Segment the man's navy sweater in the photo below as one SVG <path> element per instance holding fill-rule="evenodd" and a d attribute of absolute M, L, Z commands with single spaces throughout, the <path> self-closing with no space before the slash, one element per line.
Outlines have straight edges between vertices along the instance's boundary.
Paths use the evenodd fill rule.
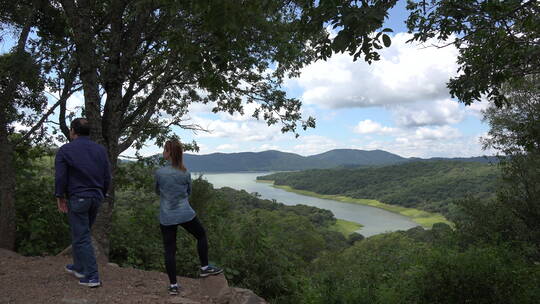
<path fill-rule="evenodd" d="M 55 197 L 70 197 L 74 196 L 79 197 L 89 197 L 104 198 L 107 193 L 111 181 L 110 166 L 106 150 L 103 146 L 92 141 L 86 136 L 80 136 L 71 142 L 62 146 L 57 152 L 55 160 Z"/>

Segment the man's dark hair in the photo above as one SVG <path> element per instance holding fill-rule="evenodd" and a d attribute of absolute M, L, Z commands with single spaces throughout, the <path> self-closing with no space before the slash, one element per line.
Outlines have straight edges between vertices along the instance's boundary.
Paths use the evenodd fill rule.
<path fill-rule="evenodd" d="M 90 129 L 88 124 L 88 120 L 85 118 L 77 118 L 71 122 L 70 128 L 74 130 L 74 133 L 80 136 L 89 136 L 90 134 Z"/>

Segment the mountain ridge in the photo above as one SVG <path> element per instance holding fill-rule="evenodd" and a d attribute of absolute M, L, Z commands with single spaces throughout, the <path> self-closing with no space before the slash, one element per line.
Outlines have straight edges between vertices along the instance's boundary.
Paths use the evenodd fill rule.
<path fill-rule="evenodd" d="M 187 153 L 184 154 L 184 164 L 193 172 L 239 172 L 270 171 L 291 171 L 313 169 L 327 169 L 339 167 L 348 167 L 383 166 L 404 163 L 414 161 L 449 160 L 486 163 L 498 161 L 494 156 L 488 156 L 449 158 L 436 157 L 427 159 L 421 158 L 406 158 L 396 154 L 382 150 L 334 149 L 322 153 L 305 156 L 289 152 L 284 152 L 276 150 L 267 150 L 259 152 L 238 152 L 228 153 L 218 152 L 202 155 Z M 148 158 L 160 158 L 161 154 L 157 154 Z"/>

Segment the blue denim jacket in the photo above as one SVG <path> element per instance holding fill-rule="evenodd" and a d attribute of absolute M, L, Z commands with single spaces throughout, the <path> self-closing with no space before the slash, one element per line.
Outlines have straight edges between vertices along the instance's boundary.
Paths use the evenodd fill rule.
<path fill-rule="evenodd" d="M 175 225 L 191 221 L 195 217 L 196 213 L 189 204 L 188 197 L 191 193 L 191 176 L 189 171 L 184 172 L 175 168 L 170 163 L 168 165 L 157 170 L 155 174 L 156 187 L 155 188 L 157 194 L 160 195 L 160 211 L 159 220 L 162 225 Z"/>

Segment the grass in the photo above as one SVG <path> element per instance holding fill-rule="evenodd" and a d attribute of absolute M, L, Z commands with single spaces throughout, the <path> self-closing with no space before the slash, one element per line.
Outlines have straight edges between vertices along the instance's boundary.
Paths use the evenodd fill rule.
<path fill-rule="evenodd" d="M 256 179 L 256 182 L 259 183 L 265 183 L 272 184 L 275 182 L 271 180 L 262 180 Z"/>
<path fill-rule="evenodd" d="M 362 228 L 364 226 L 358 223 L 344 220 L 338 218 L 336 223 L 330 227 L 330 230 L 336 231 L 341 233 L 346 237 L 347 237 L 352 233 Z"/>
<path fill-rule="evenodd" d="M 273 185 L 273 187 L 303 195 L 332 200 L 349 203 L 364 205 L 370 206 L 386 210 L 391 212 L 400 214 L 410 218 L 413 221 L 425 228 L 431 228 L 433 224 L 442 222 L 451 225 L 454 225 L 442 215 L 438 213 L 433 213 L 417 209 L 403 207 L 395 205 L 386 204 L 376 200 L 368 199 L 360 199 L 348 197 L 340 195 L 324 195 L 309 191 L 295 189 L 289 186 L 279 185 Z"/>

